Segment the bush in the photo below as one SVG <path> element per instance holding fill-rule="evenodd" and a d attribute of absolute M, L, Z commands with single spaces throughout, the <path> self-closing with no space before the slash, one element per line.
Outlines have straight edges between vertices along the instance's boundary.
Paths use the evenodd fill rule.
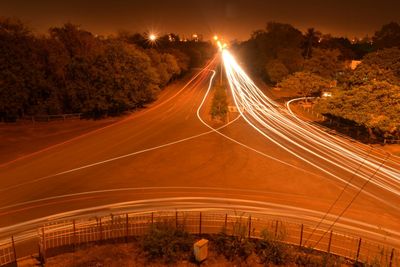
<path fill-rule="evenodd" d="M 258 241 L 256 244 L 256 252 L 260 259 L 263 264 L 268 264 L 270 263 L 278 265 L 283 265 L 288 263 L 292 260 L 290 256 L 291 254 L 289 247 L 285 244 L 284 244 L 277 240 L 283 240 L 284 236 L 284 231 L 281 231 L 277 236 L 273 238 L 270 232 L 264 229 L 261 233 L 262 240 Z"/>
<path fill-rule="evenodd" d="M 151 260 L 161 259 L 165 263 L 173 263 L 180 259 L 184 258 L 188 258 L 191 251 L 194 240 L 193 236 L 188 233 L 179 227 L 177 229 L 171 222 L 158 222 L 153 225 L 150 230 L 148 234 L 144 236 L 142 244 L 142 248 L 146 253 L 148 258 Z"/>
<path fill-rule="evenodd" d="M 254 251 L 254 244 L 252 240 L 246 236 L 248 227 L 246 222 L 244 222 L 242 216 L 233 223 L 232 229 L 233 231 L 232 235 L 227 235 L 225 226 L 216 236 L 214 240 L 215 245 L 217 253 L 225 256 L 225 258 L 231 261 L 238 257 L 242 260 L 246 260 Z"/>
<path fill-rule="evenodd" d="M 233 236 L 227 235 L 225 230 L 223 230 L 215 236 L 213 241 L 215 246 L 215 248 L 218 254 L 222 254 L 227 259 L 231 261 L 238 257 L 242 259 L 242 260 L 246 260 L 252 253 L 254 249 L 254 244 L 250 239 L 239 236 Z"/>
<path fill-rule="evenodd" d="M 224 121 L 226 115 L 228 111 L 227 94 L 226 96 L 225 88 L 222 86 L 216 86 L 215 89 L 214 95 L 212 100 L 211 113 L 212 118 L 219 118 Z"/>

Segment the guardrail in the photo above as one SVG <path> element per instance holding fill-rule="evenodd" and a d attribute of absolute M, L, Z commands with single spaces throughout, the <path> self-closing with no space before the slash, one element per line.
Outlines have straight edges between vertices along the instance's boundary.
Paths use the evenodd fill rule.
<path fill-rule="evenodd" d="M 282 242 L 303 247 L 312 247 L 317 250 L 360 262 L 377 264 L 381 266 L 400 266 L 400 257 L 398 249 L 378 242 L 334 231 L 327 233 L 323 228 L 315 230 L 312 226 L 284 221 L 262 214 L 252 214 L 230 210 L 216 211 L 170 211 L 114 214 L 100 217 L 89 217 L 50 222 L 37 229 L 22 232 L 10 238 L 10 240 L 0 245 L 0 266 L 17 266 L 19 258 L 39 253 L 39 256 L 44 258 L 53 256 L 57 254 L 72 251 L 85 244 L 115 241 L 116 242 L 128 242 L 132 237 L 144 235 L 153 223 L 166 220 L 172 221 L 192 234 L 208 234 L 219 233 L 224 226 L 228 234 L 235 234 L 234 230 L 238 223 L 246 227 L 248 237 L 255 238 L 260 238 L 261 231 L 267 230 L 274 236 L 283 236 Z M 316 245 L 317 240 L 321 241 Z"/>

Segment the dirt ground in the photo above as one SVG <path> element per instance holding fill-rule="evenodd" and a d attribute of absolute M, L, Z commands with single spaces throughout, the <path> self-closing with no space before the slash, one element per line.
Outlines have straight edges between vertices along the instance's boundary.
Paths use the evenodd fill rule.
<path fill-rule="evenodd" d="M 84 134 L 111 124 L 121 119 L 122 117 L 117 118 L 109 118 L 98 120 L 81 120 L 77 119 L 62 121 L 38 122 L 34 122 L 0 123 L 0 165 L 10 161 L 47 148 L 66 141 Z"/>
<path fill-rule="evenodd" d="M 143 253 L 137 245 L 133 243 L 127 244 L 105 245 L 90 247 L 76 252 L 59 255 L 48 259 L 45 266 L 68 267 L 72 266 L 77 267 L 98 267 L 102 266 L 113 267 L 128 266 L 126 267 L 147 266 L 155 267 L 164 266 L 191 267 L 202 266 L 210 266 L 215 267 L 219 266 L 223 267 L 234 266 L 264 266 L 256 261 L 258 260 L 257 255 L 251 255 L 246 262 L 231 262 L 225 259 L 222 255 L 218 255 L 212 250 L 210 250 L 208 259 L 203 262 L 199 265 L 194 262 L 183 260 L 171 265 L 167 265 L 161 262 L 154 261 L 150 262 L 148 261 Z"/>

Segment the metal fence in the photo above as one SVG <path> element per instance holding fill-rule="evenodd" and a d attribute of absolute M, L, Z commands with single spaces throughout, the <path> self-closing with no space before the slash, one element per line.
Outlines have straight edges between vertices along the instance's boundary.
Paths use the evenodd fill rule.
<path fill-rule="evenodd" d="M 283 221 L 266 215 L 242 213 L 230 211 L 165 211 L 161 212 L 128 213 L 97 217 L 88 217 L 48 223 L 36 231 L 36 240 L 39 244 L 38 251 L 44 257 L 49 257 L 63 252 L 72 251 L 79 246 L 92 243 L 105 242 L 128 242 L 132 237 L 144 235 L 154 223 L 161 222 L 174 223 L 176 227 L 180 227 L 193 234 L 211 234 L 220 232 L 224 227 L 227 233 L 233 235 L 238 234 L 238 228 L 242 230 L 242 234 L 252 238 L 260 238 L 262 233 L 267 232 L 270 236 L 288 244 L 305 247 L 310 246 L 317 250 L 344 257 L 356 261 L 384 266 L 400 266 L 400 256 L 397 249 L 378 242 L 333 231 L 326 233 L 325 229 L 314 229 L 313 227 L 297 223 Z M 7 243 L 0 245 L 0 266 L 16 266 L 16 248 L 22 240 L 14 242 L 14 238 Z M 317 240 L 321 241 L 316 246 Z"/>
<path fill-rule="evenodd" d="M 6 242 L 2 244 L 0 244 L 0 264 L 1 266 L 14 263 L 17 262 L 17 259 L 15 251 L 15 245 L 13 241 L 13 237 L 12 237 L 10 242 Z"/>

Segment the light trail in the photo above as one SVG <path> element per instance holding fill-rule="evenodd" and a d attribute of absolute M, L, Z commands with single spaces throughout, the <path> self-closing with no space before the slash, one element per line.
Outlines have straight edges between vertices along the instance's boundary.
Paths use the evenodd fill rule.
<path fill-rule="evenodd" d="M 328 134 L 315 126 L 302 122 L 285 108 L 267 97 L 253 82 L 238 64 L 227 49 L 221 51 L 226 74 L 234 101 L 240 113 L 249 125 L 269 140 L 291 154 L 341 182 L 346 183 L 347 178 L 343 176 L 343 172 L 350 174 L 367 181 L 382 162 L 383 155 L 368 155 L 367 151 Z M 400 196 L 400 164 L 395 161 L 391 161 L 382 167 L 370 183 L 398 197 Z M 375 199 L 385 202 L 379 195 L 374 195 Z M 352 182 L 351 187 L 358 190 L 358 185 Z"/>
<path fill-rule="evenodd" d="M 317 222 L 323 213 L 310 209 L 272 202 L 236 198 L 212 196 L 205 196 L 175 197 L 161 197 L 157 198 L 128 201 L 92 207 L 60 213 L 31 220 L 10 226 L 0 228 L 0 244 L 8 242 L 9 233 L 17 233 L 15 240 L 19 242 L 30 239 L 37 239 L 37 229 L 47 225 L 51 225 L 53 230 L 61 230 L 65 227 L 71 227 L 71 224 L 65 225 L 63 222 L 90 218 L 103 217 L 111 215 L 125 214 L 125 212 L 138 214 L 143 213 L 169 211 L 179 210 L 180 211 L 205 211 L 216 210 L 238 212 L 242 212 L 256 216 L 264 215 L 283 219 L 287 222 L 311 224 Z M 399 242 L 400 232 L 396 230 L 381 228 L 369 223 L 348 218 L 344 218 L 341 222 L 336 225 L 335 229 L 345 234 L 361 236 L 369 240 L 381 243 L 390 244 L 399 248 Z M 328 227 L 331 222 L 335 220 L 335 216 L 329 215 L 322 228 Z M 57 222 L 61 222 L 58 226 Z"/>

